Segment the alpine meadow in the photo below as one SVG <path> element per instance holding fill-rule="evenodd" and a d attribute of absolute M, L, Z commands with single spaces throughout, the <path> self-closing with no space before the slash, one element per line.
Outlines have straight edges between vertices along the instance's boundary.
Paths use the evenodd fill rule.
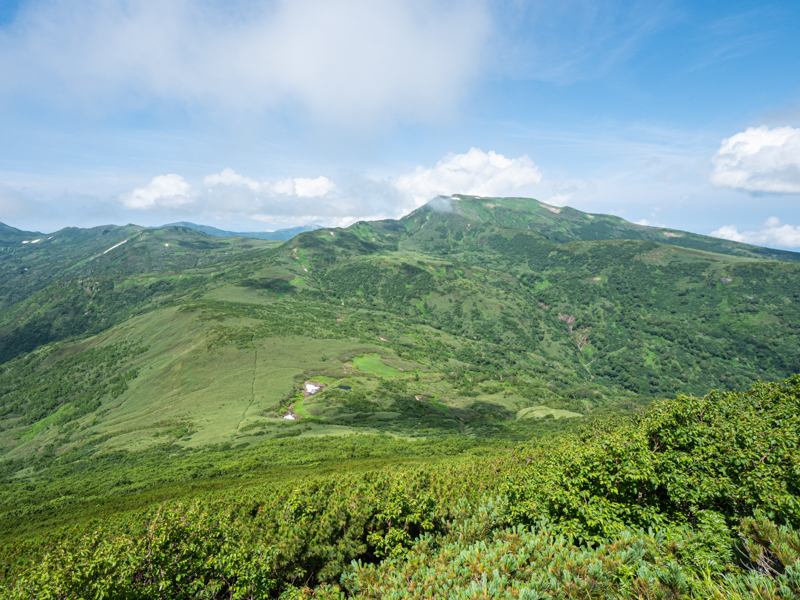
<path fill-rule="evenodd" d="M 3 229 L 2 413 L 4 554 L 10 594 L 32 596 L 240 597 L 277 595 L 453 596 L 642 594 L 654 598 L 689 593 L 725 596 L 767 586 L 773 596 L 797 588 L 799 496 L 800 380 L 754 385 L 757 379 L 783 380 L 800 361 L 800 256 L 559 208 L 525 198 L 440 197 L 404 218 L 303 233 L 282 244 L 240 238 L 214 238 L 185 227 L 68 229 L 49 235 Z M 703 397 L 709 388 L 732 390 Z"/>
<path fill-rule="evenodd" d="M 16 0 L 0 4 L 0 595 L 13 600 L 130 599 L 503 599 L 774 600 L 800 598 L 800 168 L 799 7 L 793 2 L 584 1 L 368 0 L 85 0 Z"/>

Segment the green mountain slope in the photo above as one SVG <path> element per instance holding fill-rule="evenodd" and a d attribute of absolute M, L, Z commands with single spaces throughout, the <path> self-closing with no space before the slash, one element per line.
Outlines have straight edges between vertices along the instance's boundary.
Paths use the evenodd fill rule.
<path fill-rule="evenodd" d="M 218 240 L 186 228 L 150 229 L 129 225 L 124 227 L 106 226 L 88 229 L 68 228 L 40 238 L 37 244 L 15 244 L 2 250 L 0 261 L 0 361 L 7 360 L 51 341 L 97 332 L 151 305 L 167 301 L 174 303 L 179 297 L 199 292 L 207 279 L 216 277 L 240 256 L 254 249 L 270 247 L 272 243 L 253 240 Z"/>
<path fill-rule="evenodd" d="M 8 459 L 86 451 L 143 449 L 171 443 L 190 448 L 222 443 L 252 443 L 265 438 L 369 432 L 409 436 L 455 433 L 519 437 L 541 427 L 567 427 L 570 420 L 605 411 L 627 410 L 650 399 L 717 386 L 741 389 L 757 378 L 782 378 L 800 369 L 800 266 L 796 254 L 762 249 L 687 233 L 636 226 L 617 218 L 552 207 L 527 199 L 455 197 L 438 199 L 398 221 L 381 221 L 304 233 L 279 246 L 256 240 L 213 238 L 186 228 L 145 229 L 136 227 L 65 230 L 33 248 L 19 246 L 2 257 L 4 307 L 0 327 L 0 442 Z M 304 392 L 306 381 L 320 388 L 314 395 Z"/>
<path fill-rule="evenodd" d="M 36 240 L 40 240 L 46 236 L 38 232 L 32 232 L 20 230 L 0 222 L 0 251 L 3 251 L 7 247 L 19 244 L 23 245 L 27 245 Z"/>
<path fill-rule="evenodd" d="M 553 207 L 529 199 L 458 197 L 437 199 L 402 219 L 356 223 L 352 227 L 304 232 L 285 242 L 216 237 L 183 226 L 71 228 L 47 235 L 0 227 L 0 585 L 16 581 L 16 595 L 163 595 L 221 597 L 290 593 L 297 597 L 339 596 L 403 596 L 412 585 L 419 597 L 496 595 L 509 586 L 539 595 L 566 588 L 579 597 L 737 597 L 765 588 L 776 598 L 797 590 L 797 379 L 754 386 L 750 392 L 657 400 L 716 387 L 745 391 L 758 379 L 779 379 L 800 371 L 800 256 Z M 494 568 L 514 547 L 521 550 L 501 574 Z M 531 581 L 537 571 L 559 573 L 562 579 Z"/>

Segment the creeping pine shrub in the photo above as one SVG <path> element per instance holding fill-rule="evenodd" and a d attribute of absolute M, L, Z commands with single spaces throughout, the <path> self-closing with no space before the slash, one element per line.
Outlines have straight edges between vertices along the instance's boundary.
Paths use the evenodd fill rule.
<path fill-rule="evenodd" d="M 713 393 L 703 398 L 684 397 L 654 405 L 644 416 L 544 445 L 481 458 L 455 459 L 452 464 L 388 468 L 357 474 L 320 475 L 301 482 L 226 490 L 226 496 L 206 496 L 191 502 L 169 502 L 122 525 L 108 524 L 57 545 L 37 564 L 19 574 L 8 595 L 13 598 L 226 598 L 293 597 L 340 598 L 345 595 L 367 598 L 759 598 L 767 600 L 800 596 L 800 376 L 775 384 L 757 384 L 747 393 Z"/>
<path fill-rule="evenodd" d="M 652 530 L 678 524 L 710 526 L 711 512 L 722 517 L 729 528 L 758 511 L 777 523 L 800 527 L 800 375 L 772 384 L 759 383 L 746 393 L 712 393 L 703 398 L 685 397 L 655 404 L 642 418 L 607 431 L 591 432 L 565 442 L 551 457 L 510 478 L 503 489 L 509 497 L 511 523 L 530 523 L 546 515 L 560 530 L 577 541 L 596 543 L 607 541 L 629 526 Z"/>
<path fill-rule="evenodd" d="M 479 541 L 457 541 L 443 544 L 426 535 L 402 558 L 392 558 L 378 564 L 366 564 L 357 560 L 343 576 L 340 586 L 323 586 L 306 596 L 318 598 L 336 597 L 340 594 L 369 599 L 433 598 L 475 599 L 480 598 L 595 598 L 600 599 L 753 598 L 774 599 L 800 597 L 800 532 L 762 519 L 746 519 L 740 524 L 741 541 L 749 550 L 751 560 L 760 561 L 768 573 L 744 569 L 730 563 L 723 566 L 710 564 L 731 549 L 727 544 L 718 554 L 704 540 L 717 526 L 708 522 L 697 531 L 687 531 L 683 537 L 677 531 L 650 533 L 639 530 L 624 530 L 611 542 L 594 546 L 574 544 L 545 521 L 530 528 L 521 526 L 496 531 Z M 700 556 L 691 555 L 698 548 Z"/>
<path fill-rule="evenodd" d="M 144 532 L 138 535 L 124 534 L 108 536 L 100 530 L 84 536 L 71 547 L 60 547 L 44 557 L 40 565 L 19 579 L 11 597 L 20 598 L 244 598 L 263 597 L 274 591 L 277 582 L 272 575 L 273 549 L 221 514 L 209 512 L 197 502 L 156 511 Z"/>

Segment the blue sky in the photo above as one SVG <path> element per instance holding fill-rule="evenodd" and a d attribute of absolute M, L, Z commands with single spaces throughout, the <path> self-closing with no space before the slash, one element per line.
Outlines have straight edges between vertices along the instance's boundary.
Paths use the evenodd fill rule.
<path fill-rule="evenodd" d="M 361 218 L 400 216 L 436 194 L 523 195 L 594 212 L 610 212 L 633 220 L 773 246 L 800 249 L 800 35 L 800 2 L 775 2 L 566 2 L 398 0 L 187 1 L 43 0 L 0 1 L 0 221 L 28 229 L 51 230 L 67 225 L 133 222 L 150 225 L 185 219 L 231 228 L 263 229 L 312 222 L 341 226 Z"/>

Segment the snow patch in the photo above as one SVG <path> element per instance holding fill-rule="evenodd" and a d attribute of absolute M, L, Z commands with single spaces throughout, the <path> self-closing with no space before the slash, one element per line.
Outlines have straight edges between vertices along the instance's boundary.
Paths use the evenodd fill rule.
<path fill-rule="evenodd" d="M 560 214 L 562 209 L 558 207 L 556 207 L 543 203 L 541 203 L 542 207 L 554 214 Z"/>
<path fill-rule="evenodd" d="M 105 250 L 102 254 L 104 255 L 113 250 L 128 242 L 128 238 L 116 244 Z"/>
<path fill-rule="evenodd" d="M 672 238 L 678 238 L 683 237 L 683 233 L 677 233 L 668 231 L 664 231 L 663 234 L 665 237 Z"/>
<path fill-rule="evenodd" d="M 296 415 L 290 412 L 288 413 L 282 417 L 285 420 L 294 421 L 297 419 Z"/>
<path fill-rule="evenodd" d="M 310 382 L 305 382 L 304 386 L 304 390 L 307 395 L 313 395 L 317 393 L 321 389 L 321 385 Z"/>
<path fill-rule="evenodd" d="M 24 240 L 23 239 L 22 244 L 36 244 L 42 241 L 41 237 L 37 239 L 31 240 Z"/>

